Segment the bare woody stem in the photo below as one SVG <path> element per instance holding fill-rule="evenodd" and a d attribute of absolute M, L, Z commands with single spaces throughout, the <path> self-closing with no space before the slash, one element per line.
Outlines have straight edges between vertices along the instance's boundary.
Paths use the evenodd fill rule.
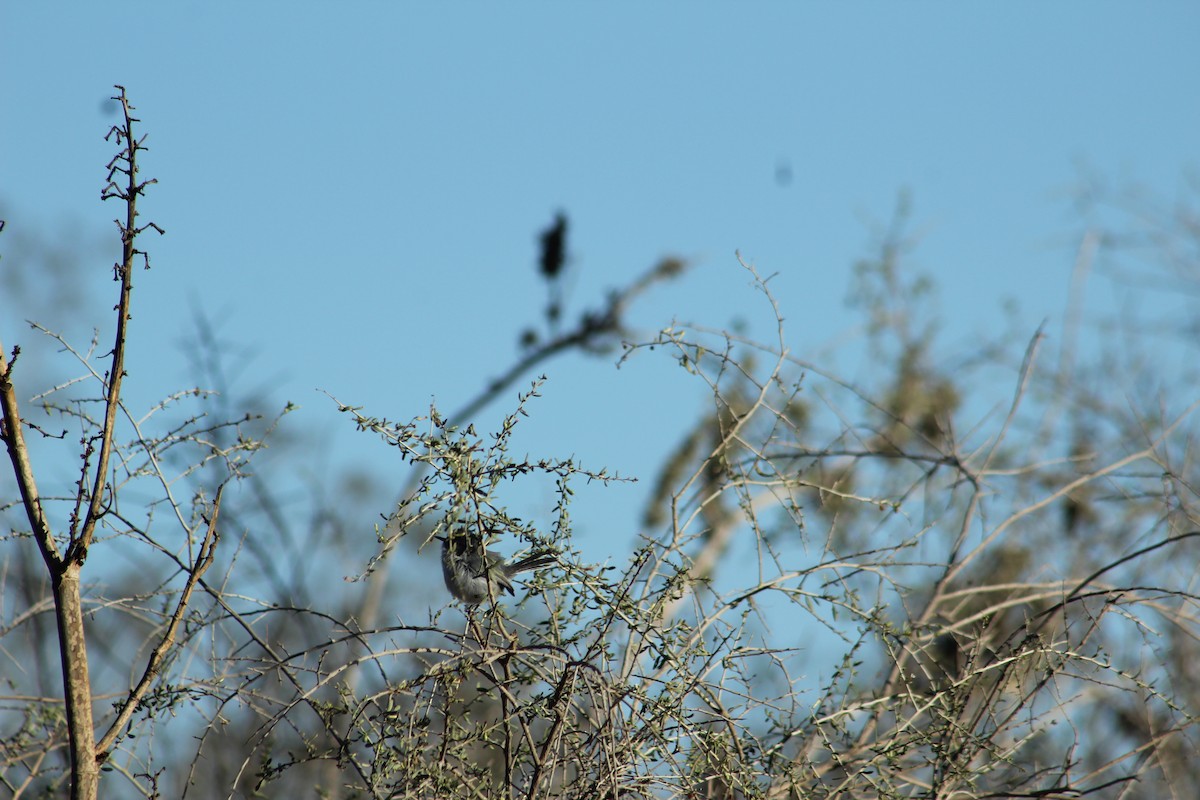
<path fill-rule="evenodd" d="M 122 729 L 126 726 L 155 680 L 160 674 L 162 667 L 174 644 L 178 630 L 195 588 L 213 562 L 216 546 L 219 539 L 217 524 L 224 487 L 223 483 L 217 490 L 204 538 L 179 599 L 175 610 L 159 643 L 150 655 L 141 678 L 122 705 L 113 723 L 97 745 L 97 757 L 103 761 L 119 736 Z"/>
<path fill-rule="evenodd" d="M 13 467 L 13 471 L 32 532 L 49 571 L 52 575 L 59 571 L 61 562 L 41 502 L 27 446 L 23 437 L 21 416 L 11 376 L 20 350 L 14 347 L 12 363 L 6 359 L 2 343 L 0 343 L 0 403 L 3 413 L 3 425 L 0 429 L 0 436 L 4 441 Z"/>
<path fill-rule="evenodd" d="M 122 86 L 115 98 L 123 107 L 124 121 L 108 133 L 123 147 L 109 164 L 108 183 L 101 198 L 117 197 L 125 202 L 125 221 L 117 221 L 122 236 L 122 259 L 114 267 L 115 278 L 121 283 L 111 367 L 105 386 L 105 413 L 101 428 L 94 439 L 84 444 L 86 453 L 99 439 L 98 457 L 88 497 L 84 497 L 88 482 L 79 480 L 75 508 L 87 502 L 87 512 L 78 530 L 73 516 L 65 550 L 61 555 L 41 502 L 27 445 L 22 434 L 22 421 L 12 378 L 13 365 L 20 351 L 14 347 L 12 363 L 6 359 L 0 347 L 0 407 L 4 413 L 0 436 L 5 442 L 31 529 L 51 578 L 64 686 L 71 765 L 71 799 L 94 800 L 98 792 L 99 774 L 83 613 L 80 574 L 98 522 L 104 516 L 108 469 L 112 453 L 116 417 L 119 411 L 134 264 L 138 255 L 146 255 L 135 247 L 136 236 L 148 227 L 163 232 L 155 223 L 138 228 L 136 199 L 152 181 L 138 183 L 137 152 L 145 147 L 134 138 L 132 110 Z M 198 561 L 162 645 L 152 655 L 147 672 L 126 703 L 133 710 L 159 668 L 173 637 L 192 586 L 211 560 L 215 537 L 215 512 Z M 124 187 L 113 181 L 115 175 L 125 175 Z M 115 736 L 112 731 L 105 738 L 107 748 Z"/>
<path fill-rule="evenodd" d="M 117 221 L 122 240 L 122 260 L 114 266 L 114 275 L 121 285 L 117 309 L 117 322 L 105 402 L 105 413 L 101 431 L 98 457 L 86 515 L 78 535 L 74 531 L 64 560 L 83 563 L 94 535 L 95 527 L 104 512 L 108 465 L 112 451 L 115 423 L 119 408 L 121 384 L 125 375 L 124 366 L 133 272 L 138 255 L 147 256 L 135 247 L 136 238 L 146 227 L 152 227 L 161 234 L 163 230 L 153 223 L 139 228 L 137 224 L 137 199 L 154 180 L 138 183 L 137 153 L 146 148 L 135 138 L 133 127 L 138 120 L 132 116 L 133 107 L 129 103 L 123 87 L 118 86 L 119 94 L 114 98 L 121 104 L 124 118 L 122 124 L 111 129 L 108 136 L 125 145 L 109 164 L 108 182 L 101 199 L 118 198 L 125 202 L 125 222 Z M 122 188 L 113 180 L 116 175 L 125 175 L 125 184 Z"/>

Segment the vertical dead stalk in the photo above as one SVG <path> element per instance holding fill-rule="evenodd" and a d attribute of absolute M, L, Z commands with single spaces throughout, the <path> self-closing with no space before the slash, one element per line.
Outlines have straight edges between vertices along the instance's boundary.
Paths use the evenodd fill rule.
<path fill-rule="evenodd" d="M 105 498 L 108 489 L 107 472 L 112 451 L 116 416 L 119 410 L 134 263 L 141 254 L 148 269 L 146 254 L 135 247 L 136 236 L 148 227 L 163 232 L 155 223 L 137 227 L 136 199 L 152 181 L 138 182 L 137 152 L 145 147 L 134 138 L 132 110 L 123 87 L 118 86 L 117 100 L 124 111 L 124 121 L 110 130 L 107 138 L 114 138 L 121 149 L 108 166 L 108 182 L 102 194 L 103 199 L 114 197 L 125 201 L 125 221 L 117 221 L 122 236 L 122 260 L 114 266 L 114 277 L 120 284 L 112 362 L 105 389 L 105 414 L 101 428 L 90 441 L 84 442 L 84 475 L 92 453 L 98 451 L 89 493 L 86 481 L 81 478 L 74 507 L 87 509 L 82 521 L 73 513 L 64 549 L 61 553 L 42 505 L 25 439 L 12 374 L 20 349 L 14 348 L 12 361 L 7 360 L 0 345 L 0 404 L 4 413 L 0 433 L 10 457 L 28 521 L 51 578 L 65 695 L 71 765 L 71 799 L 92 800 L 98 795 L 99 763 L 95 738 L 89 668 L 83 618 L 80 573 L 100 519 L 107 513 Z M 122 185 L 115 181 L 123 175 Z"/>

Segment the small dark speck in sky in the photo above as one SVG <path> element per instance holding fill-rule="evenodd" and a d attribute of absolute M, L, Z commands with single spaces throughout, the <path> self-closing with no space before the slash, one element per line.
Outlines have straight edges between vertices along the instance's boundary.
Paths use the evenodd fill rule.
<path fill-rule="evenodd" d="M 776 184 L 781 187 L 785 187 L 790 186 L 793 180 L 793 173 L 791 164 L 789 160 L 781 157 L 777 160 L 774 174 Z"/>

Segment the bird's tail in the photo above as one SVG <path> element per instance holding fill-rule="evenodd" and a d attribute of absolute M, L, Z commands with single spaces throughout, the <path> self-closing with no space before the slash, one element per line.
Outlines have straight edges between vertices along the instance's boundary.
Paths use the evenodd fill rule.
<path fill-rule="evenodd" d="M 544 552 L 534 553 L 513 563 L 508 566 L 512 574 L 539 569 L 553 564 L 556 560 L 556 556 L 553 552 L 543 551 Z"/>

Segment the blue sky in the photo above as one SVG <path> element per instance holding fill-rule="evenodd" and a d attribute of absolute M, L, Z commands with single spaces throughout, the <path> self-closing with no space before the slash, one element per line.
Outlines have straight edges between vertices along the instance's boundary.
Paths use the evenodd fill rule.
<path fill-rule="evenodd" d="M 870 220 L 887 221 L 901 189 L 911 191 L 922 244 L 912 262 L 937 280 L 949 331 L 967 339 L 1002 324 L 1001 301 L 1014 299 L 1029 327 L 1062 318 L 1077 226 L 1064 199 L 1083 168 L 1173 197 L 1199 162 L 1200 4 L 1063 2 L 1050 4 L 457 4 L 445 10 L 419 4 L 196 4 L 50 5 L 10 2 L 0 13 L 1 197 L 9 229 L 93 241 L 96 319 L 110 306 L 113 204 L 99 204 L 113 83 L 126 85 L 150 138 L 144 173 L 158 179 L 142 210 L 168 234 L 149 244 L 155 269 L 138 280 L 131 376 L 144 404 L 192 381 L 178 352 L 197 307 L 216 320 L 221 338 L 254 356 L 244 378 L 304 407 L 295 423 L 322 432 L 329 447 L 313 457 L 391 472 L 394 454 L 352 429 L 317 388 L 378 415 L 400 420 L 423 412 L 433 397 L 448 410 L 460 406 L 515 357 L 517 332 L 536 318 L 545 298 L 534 269 L 536 234 L 560 207 L 570 214 L 574 311 L 671 253 L 696 261 L 686 280 L 643 299 L 631 318 L 649 332 L 677 318 L 722 328 L 740 317 L 769 334 L 764 305 L 735 261 L 735 250 L 770 275 L 797 354 L 817 353 L 859 322 L 845 303 L 852 261 L 867 252 Z M 546 367 L 550 381 L 519 444 L 537 455 L 569 456 L 645 479 L 704 398 L 701 386 L 647 359 L 617 372 L 606 360 L 567 358 Z M 611 549 L 633 538 L 638 489 L 590 489 L 576 520 L 585 533 L 616 527 Z M 0 293 L 0 338 L 8 348 L 31 335 Z M 48 320 L 86 337 L 92 323 Z"/>

